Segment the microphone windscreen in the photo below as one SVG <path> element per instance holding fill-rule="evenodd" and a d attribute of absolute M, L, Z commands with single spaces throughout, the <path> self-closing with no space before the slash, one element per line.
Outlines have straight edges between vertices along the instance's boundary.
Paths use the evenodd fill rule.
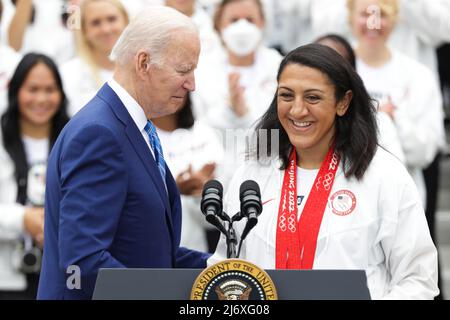
<path fill-rule="evenodd" d="M 241 201 L 242 201 L 242 197 L 243 197 L 245 192 L 250 190 L 254 191 L 257 195 L 259 198 L 260 196 L 260 190 L 259 186 L 255 181 L 251 180 L 247 180 L 243 182 L 240 187 L 240 191 L 239 193 Z"/>
<path fill-rule="evenodd" d="M 218 190 L 219 194 L 219 195 L 222 199 L 223 191 L 223 187 L 221 183 L 219 181 L 215 180 L 208 180 L 210 181 L 206 182 L 203 188 L 203 192 L 202 193 L 204 197 L 206 191 L 211 188 L 214 189 Z"/>

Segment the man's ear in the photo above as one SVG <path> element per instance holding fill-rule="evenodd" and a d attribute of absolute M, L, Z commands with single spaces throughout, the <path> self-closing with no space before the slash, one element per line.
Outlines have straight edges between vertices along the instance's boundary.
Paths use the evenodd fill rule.
<path fill-rule="evenodd" d="M 135 67 L 136 71 L 139 76 L 146 76 L 150 68 L 150 56 L 148 52 L 143 51 L 139 51 L 136 56 L 135 61 Z"/>
<path fill-rule="evenodd" d="M 352 99 L 353 95 L 353 94 L 351 90 L 348 90 L 343 97 L 339 103 L 338 101 L 337 110 L 337 115 L 340 116 L 344 116 L 348 109 Z"/>

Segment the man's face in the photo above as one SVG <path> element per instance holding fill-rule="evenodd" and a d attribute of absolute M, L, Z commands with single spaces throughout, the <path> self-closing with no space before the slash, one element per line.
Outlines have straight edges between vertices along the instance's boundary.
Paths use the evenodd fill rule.
<path fill-rule="evenodd" d="M 181 108 L 184 103 L 189 92 L 195 90 L 195 86 L 194 71 L 197 66 L 200 49 L 200 42 L 197 34 L 185 32 L 177 32 L 172 38 L 163 55 L 164 57 L 161 65 L 150 64 L 142 86 L 139 93 L 140 97 L 139 101 L 149 115 L 155 118 L 174 113 Z"/>

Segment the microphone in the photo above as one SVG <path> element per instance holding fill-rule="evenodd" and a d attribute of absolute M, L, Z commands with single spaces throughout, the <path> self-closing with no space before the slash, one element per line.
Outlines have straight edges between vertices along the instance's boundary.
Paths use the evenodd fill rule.
<path fill-rule="evenodd" d="M 223 189 L 222 185 L 219 181 L 215 180 L 209 180 L 203 187 L 201 203 L 200 205 L 202 213 L 204 214 L 206 219 L 209 223 L 213 225 L 223 233 L 227 236 L 227 231 L 222 223 L 219 219 L 219 217 L 223 216 L 222 210 L 223 208 L 222 203 Z"/>
<path fill-rule="evenodd" d="M 241 204 L 241 215 L 247 216 L 247 222 L 244 229 L 241 237 L 241 241 L 244 240 L 252 228 L 256 225 L 258 221 L 258 217 L 262 211 L 262 204 L 261 200 L 260 189 L 258 185 L 255 181 L 251 180 L 246 180 L 241 184 L 240 189 L 239 195 Z"/>

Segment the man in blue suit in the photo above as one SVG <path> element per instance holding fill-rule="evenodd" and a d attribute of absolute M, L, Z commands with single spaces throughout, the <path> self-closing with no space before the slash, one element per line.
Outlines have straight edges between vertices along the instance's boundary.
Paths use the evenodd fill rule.
<path fill-rule="evenodd" d="M 197 65 L 200 48 L 198 34 L 191 20 L 175 10 L 165 7 L 152 7 L 140 13 L 123 32 L 111 55 L 116 62 L 114 77 L 104 85 L 93 99 L 69 122 L 60 135 L 49 157 L 45 209 L 44 256 L 37 299 L 91 299 L 99 268 L 171 268 L 181 267 L 204 268 L 209 255 L 179 247 L 181 227 L 181 209 L 179 192 L 169 169 L 165 163 L 160 143 L 152 123 L 148 120 L 176 112 L 182 105 L 189 92 L 195 89 L 194 70 Z M 77 269 L 80 273 L 80 285 L 72 283 L 70 278 Z"/>

